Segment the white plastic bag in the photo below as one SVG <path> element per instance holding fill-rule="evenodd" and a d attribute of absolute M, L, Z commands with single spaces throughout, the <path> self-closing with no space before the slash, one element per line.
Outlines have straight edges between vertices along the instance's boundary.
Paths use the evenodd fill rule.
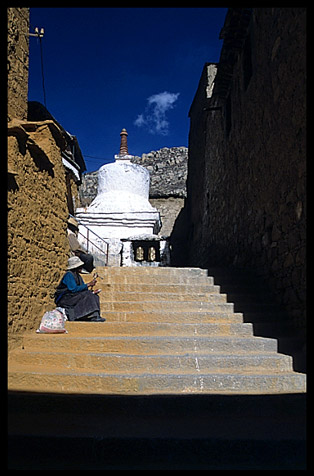
<path fill-rule="evenodd" d="M 36 333 L 67 333 L 67 330 L 65 328 L 65 322 L 67 318 L 64 308 L 58 307 L 51 311 L 47 311 L 42 318 L 41 323 L 39 327 L 36 331 Z"/>

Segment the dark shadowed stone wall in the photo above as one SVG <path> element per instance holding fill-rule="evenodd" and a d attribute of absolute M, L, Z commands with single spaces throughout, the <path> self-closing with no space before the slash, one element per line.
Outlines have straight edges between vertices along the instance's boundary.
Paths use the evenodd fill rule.
<path fill-rule="evenodd" d="M 299 328 L 305 327 L 306 255 L 306 95 L 305 89 L 306 73 L 306 10 L 302 8 L 268 8 L 236 9 L 230 8 L 220 37 L 224 39 L 219 66 L 206 64 L 190 112 L 190 126 L 187 195 L 185 211 L 187 223 L 187 251 L 189 264 L 196 266 L 230 266 L 250 269 L 267 282 L 275 299 L 288 313 L 293 324 Z"/>

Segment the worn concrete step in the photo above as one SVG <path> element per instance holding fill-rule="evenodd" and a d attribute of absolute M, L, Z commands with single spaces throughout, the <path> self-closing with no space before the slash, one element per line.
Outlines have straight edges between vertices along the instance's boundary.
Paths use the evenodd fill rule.
<path fill-rule="evenodd" d="M 232 282 L 226 283 L 221 281 L 215 277 L 213 275 L 213 277 L 215 284 L 220 286 L 223 292 L 235 294 L 241 294 L 244 292 L 248 294 L 249 295 L 265 295 L 265 290 L 261 286 L 257 286 L 254 282 L 250 280 L 246 283 L 237 282 L 237 281 L 230 283 Z"/>
<path fill-rule="evenodd" d="M 169 355 L 134 355 L 102 353 L 66 352 L 51 352 L 29 351 L 15 351 L 10 366 L 10 371 L 35 371 L 51 369 L 62 370 L 72 370 L 87 369 L 94 372 L 99 371 L 110 373 L 123 373 L 131 371 L 133 373 L 154 372 L 158 373 L 181 372 L 196 372 L 229 371 L 237 373 L 261 370 L 265 371 L 280 372 L 292 371 L 292 357 L 275 353 L 257 354 L 252 353 L 247 355 L 238 354 L 200 354 L 196 356 L 195 354 Z"/>
<path fill-rule="evenodd" d="M 304 340 L 304 336 L 296 331 L 296 329 L 287 323 L 280 321 L 279 322 L 274 319 L 270 321 L 265 320 L 264 322 L 258 321 L 256 322 L 252 321 L 256 335 L 274 337 L 285 337 L 289 338 L 290 337 L 295 339 L 299 338 Z"/>
<path fill-rule="evenodd" d="M 111 311 L 102 309 L 101 315 L 106 318 L 107 323 L 119 321 L 130 322 L 155 322 L 184 323 L 212 323 L 221 322 L 222 324 L 226 323 L 243 323 L 243 316 L 241 313 L 223 312 L 209 311 L 211 312 L 201 311 L 175 311 L 171 310 L 129 311 Z M 66 327 L 69 323 L 67 321 Z"/>
<path fill-rule="evenodd" d="M 224 353 L 277 352 L 277 340 L 258 337 L 235 337 L 231 336 L 217 337 L 200 337 L 196 335 L 192 337 L 147 336 L 112 336 L 108 337 L 82 336 L 72 336 L 69 334 L 36 334 L 34 335 L 25 335 L 23 342 L 23 348 L 27 350 L 60 351 L 67 350 L 70 352 L 76 351 L 91 352 L 101 352 L 131 354 L 162 354 L 166 353 L 179 354 L 192 352 L 199 353 Z"/>
<path fill-rule="evenodd" d="M 137 284 L 129 283 L 125 284 L 115 283 L 104 283 L 102 279 L 98 279 L 96 287 L 101 288 L 103 292 L 113 291 L 114 292 L 127 292 L 150 293 L 174 293 L 179 294 L 190 293 L 194 294 L 213 293 L 220 293 L 220 287 L 216 285 L 206 284 L 173 284 L 169 283 L 163 284 L 155 283 L 157 284 L 147 284 L 141 283 Z"/>
<path fill-rule="evenodd" d="M 146 267 L 142 266 L 126 267 L 117 267 L 97 267 L 96 270 L 99 274 L 106 275 L 115 275 L 138 276 L 136 275 L 145 276 L 178 276 L 201 277 L 208 277 L 208 270 L 196 267 Z"/>
<path fill-rule="evenodd" d="M 114 274 L 120 274 L 134 275 L 141 274 L 168 275 L 183 275 L 181 274 L 192 276 L 208 276 L 208 270 L 197 267 L 156 267 L 138 266 L 128 267 L 114 266 L 112 267 L 97 267 L 97 271 L 102 271 L 103 273 Z"/>
<path fill-rule="evenodd" d="M 99 274 L 98 277 L 98 283 L 111 284 L 128 284 L 139 285 L 144 284 L 159 285 L 163 284 L 176 285 L 217 285 L 217 283 L 214 284 L 214 279 L 211 277 L 202 276 L 193 278 L 188 276 L 180 275 L 182 276 L 165 276 L 167 275 L 160 276 L 148 275 L 144 276 L 140 275 L 122 275 L 124 274 L 110 275 L 112 274 L 107 275 Z M 83 280 L 90 280 L 93 274 L 87 274 L 83 276 Z"/>
<path fill-rule="evenodd" d="M 266 323 L 277 322 L 279 325 L 284 327 L 286 320 L 285 321 L 286 315 L 286 314 L 282 312 L 278 312 L 269 310 L 260 311 L 262 310 L 258 310 L 256 311 L 251 311 L 253 312 L 247 311 L 241 312 L 241 313 L 244 317 L 244 321 L 247 322 L 255 322 Z"/>
<path fill-rule="evenodd" d="M 101 303 L 101 312 L 112 311 L 154 311 L 158 310 L 163 311 L 167 310 L 174 311 L 189 311 L 226 312 L 232 313 L 234 309 L 233 303 L 215 303 L 203 301 L 176 301 L 174 300 L 168 301 L 107 301 L 103 300 Z"/>
<path fill-rule="evenodd" d="M 216 336 L 236 336 L 238 337 L 253 336 L 253 326 L 249 323 L 223 323 L 219 322 L 211 323 L 189 323 L 147 322 L 108 322 L 104 323 L 88 322 L 66 322 L 66 328 L 72 336 L 76 335 L 87 336 L 91 335 L 96 336 L 159 336 L 205 336 L 209 337 Z"/>
<path fill-rule="evenodd" d="M 253 293 L 245 292 L 238 292 L 224 291 L 228 296 L 228 297 L 232 302 L 247 303 L 249 304 L 252 303 L 264 304 L 270 306 L 275 310 L 275 309 L 279 311 L 280 311 L 280 307 L 277 305 L 275 305 L 273 301 L 266 297 L 257 293 L 251 292 Z"/>
<path fill-rule="evenodd" d="M 246 374 L 221 372 L 205 373 L 172 373 L 163 374 L 151 373 L 135 374 L 130 371 L 125 374 L 118 373 L 114 374 L 71 371 L 55 372 L 35 371 L 25 372 L 11 371 L 9 375 L 9 390 L 40 391 L 51 392 L 107 394 L 126 394 L 130 395 L 153 394 L 217 393 L 254 394 L 291 393 L 304 392 L 306 385 L 305 375 L 291 372 L 283 372 L 275 373 L 258 371 Z"/>
<path fill-rule="evenodd" d="M 111 283 L 122 284 L 170 284 L 213 285 L 214 283 L 213 277 L 207 275 L 207 270 L 183 268 L 153 268 L 147 269 L 140 267 L 136 268 L 96 268 L 96 272 L 99 274 L 98 283 L 102 282 L 105 284 Z M 85 280 L 90 280 L 93 273 L 89 275 L 87 273 L 84 277 Z"/>
<path fill-rule="evenodd" d="M 208 275 L 213 276 L 216 282 L 231 285 L 239 285 L 260 286 L 261 280 L 257 278 L 255 274 L 248 269 L 227 268 L 209 267 L 206 271 Z"/>
<path fill-rule="evenodd" d="M 98 276 L 97 281 L 97 285 L 103 284 L 118 285 L 173 285 L 196 286 L 218 286 L 215 282 L 215 285 L 211 277 L 189 278 L 184 276 L 179 277 L 175 279 L 173 278 L 169 279 L 165 276 L 157 277 L 159 276 L 149 276 L 145 277 L 137 276 L 125 276 L 110 276 L 106 277 Z M 83 278 L 85 282 L 92 279 L 92 275 L 85 274 Z"/>
<path fill-rule="evenodd" d="M 253 313 L 275 313 L 276 311 L 274 308 L 273 304 L 268 302 L 256 302 L 258 301 L 252 302 L 235 300 L 231 301 L 231 299 L 229 295 L 226 300 L 232 302 L 234 306 L 234 310 L 237 312 L 241 312 L 246 313 L 248 312 Z"/>
<path fill-rule="evenodd" d="M 183 293 L 159 292 L 130 292 L 110 291 L 106 290 L 100 294 L 100 302 L 111 301 L 139 301 L 143 302 L 146 301 L 165 301 L 174 302 L 191 301 L 215 303 L 227 303 L 227 298 L 225 294 L 213 293 L 191 293 L 187 292 Z"/>

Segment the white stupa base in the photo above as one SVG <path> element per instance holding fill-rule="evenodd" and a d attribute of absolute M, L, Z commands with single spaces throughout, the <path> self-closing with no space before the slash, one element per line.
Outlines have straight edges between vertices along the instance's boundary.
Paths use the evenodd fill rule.
<path fill-rule="evenodd" d="M 98 194 L 87 209 L 77 208 L 75 215 L 79 223 L 79 231 L 78 240 L 85 249 L 94 256 L 94 261 L 114 266 L 131 265 L 140 265 L 141 263 L 132 263 L 132 258 L 128 259 L 125 254 L 132 255 L 130 246 L 136 247 L 133 237 L 138 236 L 146 236 L 151 242 L 151 247 L 156 247 L 159 260 L 160 255 L 160 244 L 157 235 L 161 228 L 160 213 L 149 202 L 149 187 L 150 179 L 148 170 L 141 166 L 130 163 L 131 156 L 127 155 L 115 157 L 117 162 L 106 164 L 98 170 Z M 152 266 L 158 266 L 157 261 L 152 260 Z M 147 249 L 146 237 L 143 246 Z"/>
<path fill-rule="evenodd" d="M 147 212 L 130 212 L 102 213 L 104 212 L 94 213 L 81 211 L 77 208 L 76 217 L 80 223 L 79 230 L 80 234 L 86 234 L 86 226 L 94 233 L 103 239 L 112 238 L 129 238 L 130 236 L 142 234 L 157 234 L 161 226 L 159 212 L 155 211 Z"/>
<path fill-rule="evenodd" d="M 158 211 L 146 212 L 108 213 L 92 213 L 78 208 L 76 212 L 76 217 L 79 222 L 79 231 L 78 240 L 83 247 L 94 256 L 95 265 L 123 266 L 138 265 L 136 262 L 132 264 L 130 259 L 124 258 L 124 254 L 129 255 L 130 244 L 134 237 L 142 236 L 149 237 L 154 241 L 156 238 L 161 226 L 160 219 L 160 215 Z"/>

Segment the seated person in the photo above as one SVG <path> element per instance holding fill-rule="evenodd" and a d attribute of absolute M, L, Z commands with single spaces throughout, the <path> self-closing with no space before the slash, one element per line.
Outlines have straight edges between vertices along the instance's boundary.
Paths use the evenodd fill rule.
<path fill-rule="evenodd" d="M 85 263 L 76 256 L 69 257 L 67 271 L 62 278 L 55 292 L 55 302 L 57 306 L 65 308 L 69 321 L 84 321 L 103 322 L 106 320 L 100 317 L 100 307 L 99 296 L 88 288 L 93 287 L 96 283 L 96 278 L 86 284 L 84 282 L 80 274 Z"/>
<path fill-rule="evenodd" d="M 94 268 L 93 256 L 87 253 L 80 244 L 77 238 L 78 232 L 78 223 L 72 216 L 68 220 L 68 239 L 72 257 L 73 256 L 78 256 L 84 263 L 83 272 L 91 273 Z"/>

